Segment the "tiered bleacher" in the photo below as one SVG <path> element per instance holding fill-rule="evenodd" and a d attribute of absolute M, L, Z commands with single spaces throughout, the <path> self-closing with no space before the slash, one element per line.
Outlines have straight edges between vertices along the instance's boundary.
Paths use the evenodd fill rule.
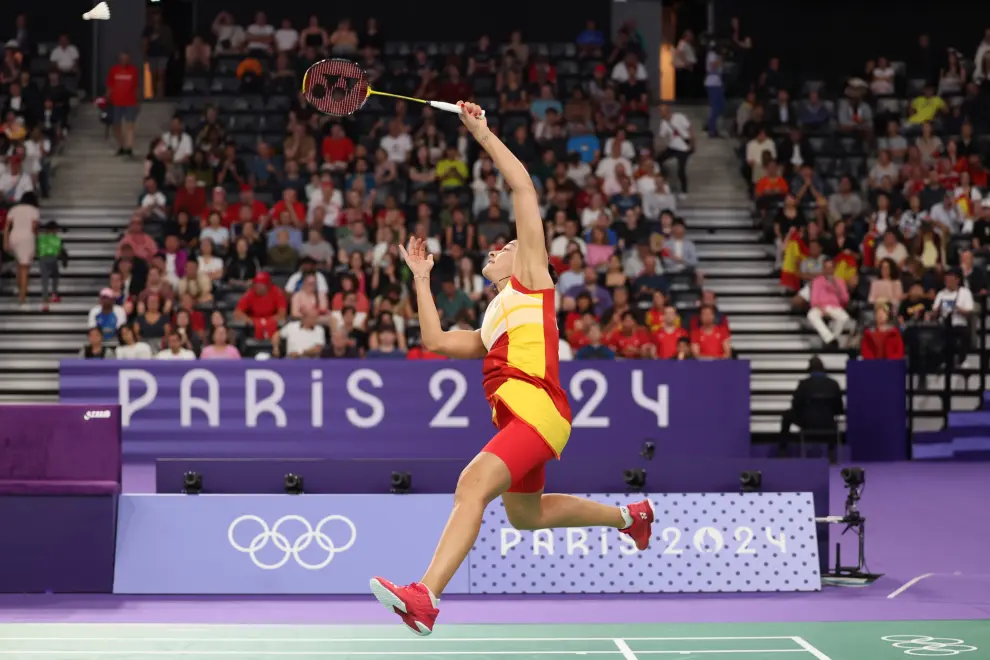
<path fill-rule="evenodd" d="M 147 344 L 163 358 L 269 355 L 295 357 L 433 357 L 418 345 L 416 302 L 397 248 L 410 236 L 422 237 L 437 260 L 434 288 L 445 327 L 476 327 L 493 290 L 479 273 L 483 258 L 513 237 L 511 193 L 454 116 L 437 114 L 427 107 L 372 96 L 355 116 L 341 120 L 316 113 L 297 90 L 308 65 L 331 54 L 357 59 L 379 91 L 450 101 L 473 99 L 485 108 L 489 123 L 529 167 L 541 196 L 554 264 L 561 274 L 561 356 L 693 358 L 692 349 L 711 359 L 729 357 L 727 325 L 722 314 L 698 314 L 702 299 L 693 268 L 671 247 L 686 240 L 671 210 L 676 200 L 658 172 L 648 113 L 649 97 L 641 48 L 628 33 L 613 45 L 592 29 L 572 43 L 492 43 L 486 36 L 474 43 L 379 43 L 358 35 L 344 22 L 330 33 L 317 27 L 295 36 L 287 27 L 277 32 L 253 26 L 246 33 L 220 20 L 213 50 L 194 43 L 195 66 L 187 68 L 177 122 L 149 151 L 146 187 L 134 222 L 122 239 L 118 264 L 125 276 L 112 279 L 92 317 L 106 343 L 125 325 L 136 329 L 122 341 Z M 231 329 L 215 341 L 219 324 Z"/>
<path fill-rule="evenodd" d="M 802 314 L 821 337 L 824 350 L 843 350 L 867 359 L 908 359 L 914 373 L 948 372 L 965 376 L 966 389 L 981 389 L 986 367 L 986 301 L 990 247 L 990 202 L 986 169 L 990 153 L 990 88 L 972 61 L 951 50 L 936 77 L 881 58 L 867 64 L 865 74 L 827 81 L 769 70 L 753 79 L 734 81 L 747 96 L 731 105 L 728 112 L 738 142 L 743 175 L 752 188 L 756 221 L 776 248 L 780 280 L 793 297 L 795 312 Z"/>

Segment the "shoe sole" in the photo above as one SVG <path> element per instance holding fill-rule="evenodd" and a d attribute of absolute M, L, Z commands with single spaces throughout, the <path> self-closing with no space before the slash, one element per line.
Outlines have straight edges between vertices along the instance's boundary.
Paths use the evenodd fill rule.
<path fill-rule="evenodd" d="M 373 594 L 381 605 L 393 613 L 397 613 L 408 614 L 405 603 L 396 595 L 376 578 L 372 578 L 369 582 L 369 586 Z M 415 620 L 416 630 L 406 624 L 405 627 L 415 634 L 421 636 L 426 636 L 430 635 L 432 631 L 421 622 Z"/>

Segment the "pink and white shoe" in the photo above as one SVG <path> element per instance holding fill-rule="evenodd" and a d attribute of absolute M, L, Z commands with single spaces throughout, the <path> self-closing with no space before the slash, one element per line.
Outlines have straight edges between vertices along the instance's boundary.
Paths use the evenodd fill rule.
<path fill-rule="evenodd" d="M 375 577 L 370 580 L 370 588 L 377 600 L 388 609 L 400 616 L 404 624 L 414 633 L 421 636 L 425 636 L 431 634 L 439 612 L 437 601 L 426 586 L 418 582 L 405 586 L 398 586 L 381 577 Z"/>
<path fill-rule="evenodd" d="M 646 499 L 628 506 L 628 511 L 633 521 L 628 528 L 620 530 L 620 532 L 629 536 L 633 539 L 638 550 L 642 551 L 648 548 L 651 540 L 652 532 L 651 526 L 655 519 L 655 513 L 652 504 L 649 499 Z"/>

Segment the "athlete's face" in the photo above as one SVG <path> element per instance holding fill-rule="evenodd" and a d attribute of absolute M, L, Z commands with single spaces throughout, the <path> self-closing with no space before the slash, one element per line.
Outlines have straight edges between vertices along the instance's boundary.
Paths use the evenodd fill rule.
<path fill-rule="evenodd" d="M 504 246 L 501 250 L 494 250 L 489 252 L 488 257 L 488 261 L 482 270 L 482 274 L 490 281 L 496 284 L 510 277 L 512 273 L 514 260 L 517 249 L 517 245 L 516 241 L 511 241 Z"/>

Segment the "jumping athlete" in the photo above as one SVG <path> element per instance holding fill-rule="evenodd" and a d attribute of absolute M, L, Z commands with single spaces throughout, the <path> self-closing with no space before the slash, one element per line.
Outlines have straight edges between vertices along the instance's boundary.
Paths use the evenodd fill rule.
<path fill-rule="evenodd" d="M 573 527 L 613 527 L 630 536 L 639 550 L 648 548 L 655 514 L 648 499 L 625 507 L 615 507 L 565 494 L 543 494 L 546 462 L 559 458 L 571 431 L 571 411 L 560 383 L 558 357 L 559 333 L 556 322 L 554 278 L 549 263 L 543 223 L 533 182 L 525 167 L 489 129 L 478 105 L 460 101 L 462 122 L 490 156 L 512 191 L 517 238 L 490 254 L 483 273 L 499 292 L 488 306 L 480 331 L 442 330 L 430 285 L 430 272 L 434 264 L 422 239 L 412 238 L 402 254 L 414 277 L 422 339 L 426 349 L 457 359 L 484 359 L 482 367 L 484 388 L 498 432 L 462 472 L 455 490 L 453 508 L 428 570 L 421 581 L 402 587 L 376 576 L 369 584 L 378 601 L 397 614 L 415 634 L 430 635 L 439 612 L 439 597 L 477 540 L 486 506 L 500 495 L 510 524 L 521 530 Z"/>

